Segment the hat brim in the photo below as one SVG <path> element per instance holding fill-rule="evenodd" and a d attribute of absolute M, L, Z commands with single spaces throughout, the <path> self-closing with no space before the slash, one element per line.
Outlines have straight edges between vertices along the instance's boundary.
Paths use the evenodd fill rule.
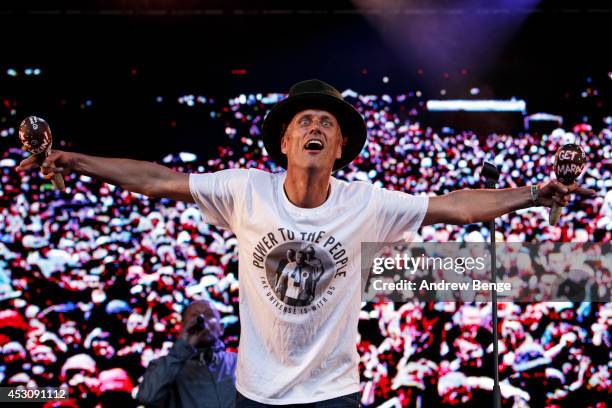
<path fill-rule="evenodd" d="M 309 109 L 318 109 L 327 111 L 333 114 L 339 123 L 343 137 L 347 137 L 347 142 L 343 149 L 341 158 L 336 160 L 333 167 L 334 171 L 341 169 L 350 163 L 359 155 L 365 144 L 367 137 L 367 132 L 364 120 L 357 110 L 349 103 L 328 94 L 314 93 L 302 93 L 285 99 L 274 106 L 265 118 L 262 128 L 263 141 L 267 152 L 274 162 L 287 169 L 287 156 L 281 152 L 281 133 L 282 127 L 290 122 L 295 114 L 301 111 Z"/>

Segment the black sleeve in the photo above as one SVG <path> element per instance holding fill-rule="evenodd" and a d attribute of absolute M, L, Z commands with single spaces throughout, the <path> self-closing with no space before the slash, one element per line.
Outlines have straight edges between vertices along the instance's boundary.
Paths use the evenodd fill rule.
<path fill-rule="evenodd" d="M 196 350 L 185 341 L 179 339 L 170 350 L 167 356 L 158 359 L 150 363 L 144 375 L 143 380 L 139 388 L 138 396 L 138 400 L 145 405 L 160 406 L 166 405 L 166 400 L 170 394 L 170 390 L 178 375 L 186 362 L 196 354 Z"/>

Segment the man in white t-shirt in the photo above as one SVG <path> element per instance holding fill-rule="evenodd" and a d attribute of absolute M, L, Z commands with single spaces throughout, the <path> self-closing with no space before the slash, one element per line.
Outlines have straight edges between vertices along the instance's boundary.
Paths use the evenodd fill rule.
<path fill-rule="evenodd" d="M 362 241 L 393 242 L 408 239 L 422 225 L 438 223 L 463 224 L 485 221 L 511 211 L 535 205 L 567 205 L 571 193 L 593 195 L 593 191 L 552 181 L 535 186 L 498 190 L 463 190 L 440 196 L 413 196 L 403 192 L 386 190 L 365 182 L 345 182 L 333 177 L 332 172 L 345 166 L 358 156 L 366 141 L 366 127 L 361 115 L 331 86 L 317 79 L 294 84 L 287 98 L 274 106 L 264 121 L 262 132 L 267 153 L 288 171 L 275 174 L 258 170 L 231 169 L 207 174 L 187 174 L 175 172 L 161 165 L 133 160 L 94 157 L 71 152 L 53 151 L 44 162 L 42 172 L 47 179 L 60 172 L 75 171 L 141 194 L 197 203 L 205 222 L 234 231 L 239 243 L 240 311 L 241 332 L 236 377 L 237 407 L 314 403 L 319 406 L 357 406 L 359 402 L 359 379 L 356 343 L 361 297 L 360 245 Z M 312 245 L 322 263 L 322 270 L 312 296 L 290 305 L 275 292 L 279 263 L 290 249 L 297 251 Z M 18 171 L 38 167 L 33 157 L 20 163 Z"/>

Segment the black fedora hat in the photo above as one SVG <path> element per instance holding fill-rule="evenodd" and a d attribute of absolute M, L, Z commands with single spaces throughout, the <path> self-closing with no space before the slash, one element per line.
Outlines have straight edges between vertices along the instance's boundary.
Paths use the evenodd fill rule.
<path fill-rule="evenodd" d="M 296 113 L 308 109 L 318 109 L 327 111 L 333 114 L 339 123 L 343 137 L 347 137 L 347 142 L 343 149 L 341 158 L 337 159 L 332 170 L 337 170 L 347 165 L 359 155 L 366 141 L 367 135 L 366 125 L 362 117 L 354 107 L 343 99 L 341 93 L 332 86 L 315 78 L 297 83 L 290 88 L 288 97 L 274 106 L 265 118 L 262 128 L 264 145 L 269 155 L 275 162 L 287 169 L 287 156 L 281 152 L 281 141 L 283 126 L 288 124 Z"/>

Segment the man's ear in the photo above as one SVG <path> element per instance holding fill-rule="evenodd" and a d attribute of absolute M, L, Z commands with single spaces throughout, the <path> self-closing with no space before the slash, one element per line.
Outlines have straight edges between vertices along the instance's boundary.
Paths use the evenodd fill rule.
<path fill-rule="evenodd" d="M 287 153 L 287 144 L 284 134 L 281 139 L 281 152 L 286 155 Z"/>
<path fill-rule="evenodd" d="M 286 155 L 287 153 L 287 143 L 285 135 L 286 135 L 286 131 L 287 127 L 286 125 L 282 125 L 280 135 L 281 133 L 281 152 Z"/>
<path fill-rule="evenodd" d="M 347 137 L 343 137 L 342 136 L 340 150 L 339 148 L 336 157 L 336 159 L 340 159 L 342 156 L 342 152 L 347 143 L 348 140 Z"/>

